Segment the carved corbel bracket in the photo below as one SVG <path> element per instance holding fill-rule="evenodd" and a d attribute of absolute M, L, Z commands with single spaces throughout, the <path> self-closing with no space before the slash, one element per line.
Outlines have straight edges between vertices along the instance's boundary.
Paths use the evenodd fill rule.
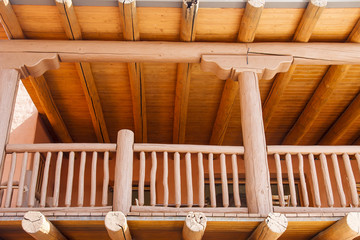
<path fill-rule="evenodd" d="M 210 72 L 214 73 L 217 77 L 223 80 L 230 78 L 237 82 L 239 72 L 249 71 L 257 73 L 259 79 L 269 80 L 274 77 L 276 73 L 281 72 L 286 72 L 289 68 L 293 60 L 293 56 L 260 55 L 262 54 L 250 54 L 248 55 L 202 55 L 201 62 L 201 69 L 206 72 Z"/>
<path fill-rule="evenodd" d="M 19 71 L 21 78 L 25 78 L 29 76 L 36 77 L 43 75 L 46 71 L 51 70 L 58 69 L 60 66 L 60 61 L 57 53 L 1 53 L 0 58 L 0 69 L 15 69 Z"/>

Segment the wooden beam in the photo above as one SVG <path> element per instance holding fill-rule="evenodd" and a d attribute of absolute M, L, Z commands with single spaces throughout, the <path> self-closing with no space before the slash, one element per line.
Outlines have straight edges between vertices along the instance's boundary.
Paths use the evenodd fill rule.
<path fill-rule="evenodd" d="M 115 212 L 111 211 L 106 214 L 105 221 L 105 226 L 107 230 L 109 237 L 113 240 L 130 240 L 132 239 L 125 215 L 122 212 L 118 211 Z"/>
<path fill-rule="evenodd" d="M 334 90 L 339 82 L 344 79 L 348 71 L 351 67 L 351 65 L 335 65 L 330 67 L 323 78 L 301 114 L 292 128 L 284 139 L 282 143 L 289 145 L 294 144 L 298 144 L 312 126 L 316 120 L 324 106 L 325 106 L 332 95 Z M 360 19 L 353 29 L 346 42 L 359 43 L 360 41 Z"/>
<path fill-rule="evenodd" d="M 180 144 L 185 143 L 186 124 L 187 118 L 188 103 L 192 65 L 188 63 L 179 63 L 177 70 L 177 77 L 175 97 L 174 114 L 173 139 L 173 143 L 177 143 Z M 197 12 L 198 12 L 199 2 L 198 0 L 183 0 L 182 9 L 180 32 L 180 40 L 184 42 L 191 42 L 195 41 Z"/>
<path fill-rule="evenodd" d="M 354 141 L 353 145 L 360 145 L 360 136 L 358 139 Z"/>
<path fill-rule="evenodd" d="M 26 37 L 25 36 L 20 25 L 16 16 L 13 10 L 9 0 L 1 0 L 0 3 L 0 13 L 1 17 L 0 20 L 3 27 L 7 35 L 8 39 L 23 39 Z"/>
<path fill-rule="evenodd" d="M 22 226 L 23 230 L 35 239 L 40 240 L 50 239 L 51 240 L 66 240 L 67 238 L 63 236 L 59 230 L 48 220 L 45 217 L 42 213 L 35 211 L 28 211 L 24 216 L 22 222 Z"/>
<path fill-rule="evenodd" d="M 267 217 L 254 231 L 248 239 L 249 240 L 273 240 L 277 239 L 286 231 L 288 223 L 287 219 L 284 214 L 276 213 L 270 213 Z"/>
<path fill-rule="evenodd" d="M 184 225 L 182 231 L 182 236 L 184 240 L 201 240 L 205 232 L 207 221 L 207 219 L 204 213 L 198 212 L 189 212 L 186 217 L 184 223 Z"/>
<path fill-rule="evenodd" d="M 296 68 L 296 65 L 292 65 L 287 73 L 279 73 L 274 80 L 270 91 L 264 103 L 263 108 L 264 128 L 267 129 L 271 119 L 276 111 L 282 96 L 284 94 L 285 90 L 289 83 Z M 308 42 L 315 27 L 322 13 L 326 6 L 327 2 L 326 0 L 322 0 L 318 1 L 311 0 L 308 5 L 297 28 L 293 37 L 293 42 Z"/>
<path fill-rule="evenodd" d="M 332 225 L 328 228 L 316 235 L 312 240 L 327 240 L 348 239 L 353 239 L 359 236 L 360 236 L 360 213 L 358 212 L 350 212 L 347 216 L 343 217 L 343 218 Z"/>
<path fill-rule="evenodd" d="M 142 64 L 137 62 L 133 62 L 128 64 L 128 69 L 130 84 L 132 98 L 133 112 L 134 123 L 135 133 L 135 142 L 147 142 L 147 121 L 146 104 L 144 76 L 143 75 Z M 140 41 L 140 35 L 138 27 L 136 4 L 136 0 L 118 0 L 119 7 L 120 13 L 121 26 L 123 31 L 123 36 L 124 40 L 131 41 Z"/>
<path fill-rule="evenodd" d="M 347 131 L 352 125 L 360 116 L 360 93 L 358 93 L 358 94 L 347 108 L 336 121 L 321 139 L 318 144 L 325 145 L 329 145 L 336 144 L 344 135 Z"/>
<path fill-rule="evenodd" d="M 95 133 L 97 137 L 98 142 L 103 143 L 109 143 L 110 141 L 102 108 L 100 100 L 94 79 L 91 69 L 90 63 L 84 62 L 78 62 L 80 63 L 75 63 L 76 67 L 84 93 L 94 128 Z M 56 4 L 58 8 L 65 31 L 68 38 L 72 40 L 81 40 L 82 38 L 81 28 L 79 23 L 71 0 L 55 0 Z"/>
<path fill-rule="evenodd" d="M 229 123 L 235 99 L 238 94 L 238 82 L 233 80 L 229 78 L 226 80 L 223 91 L 217 114 L 210 139 L 210 145 L 221 145 L 223 142 Z M 244 14 L 241 20 L 240 25 L 237 41 L 240 42 L 253 42 L 254 40 L 257 27 L 260 20 L 263 8 L 264 8 L 265 0 L 251 0 L 247 2 Z"/>

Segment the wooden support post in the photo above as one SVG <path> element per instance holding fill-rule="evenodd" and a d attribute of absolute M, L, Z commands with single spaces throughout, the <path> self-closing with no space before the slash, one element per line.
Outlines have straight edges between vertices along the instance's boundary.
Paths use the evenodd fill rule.
<path fill-rule="evenodd" d="M 122 212 L 118 211 L 111 211 L 106 214 L 105 221 L 105 226 L 107 230 L 109 237 L 113 240 L 130 240 L 132 239 L 125 215 Z"/>
<path fill-rule="evenodd" d="M 328 228 L 316 235 L 312 240 L 328 240 L 349 239 L 353 239 L 359 236 L 360 236 L 360 212 L 350 212 L 347 216 L 343 217 L 343 218 L 332 225 Z"/>
<path fill-rule="evenodd" d="M 45 217 L 42 213 L 35 211 L 30 211 L 25 214 L 23 219 L 22 222 L 22 227 L 24 231 L 30 235 L 35 239 L 40 240 L 64 240 L 66 239 L 56 227 L 48 220 Z"/>
<path fill-rule="evenodd" d="M 114 211 L 120 211 L 127 215 L 130 211 L 132 195 L 132 187 L 133 165 L 133 154 L 134 134 L 132 131 L 124 129 L 118 132 L 117 143 L 116 157 L 115 170 L 115 179 L 113 201 L 113 207 Z"/>
<path fill-rule="evenodd" d="M 277 239 L 286 231 L 288 223 L 287 219 L 284 214 L 276 213 L 270 213 L 266 219 L 257 227 L 248 239 L 249 240 L 273 240 Z"/>
<path fill-rule="evenodd" d="M 243 72 L 239 74 L 239 87 L 242 129 L 243 135 L 245 168 L 246 184 L 246 196 L 249 213 L 260 213 L 261 216 L 267 216 L 272 210 L 272 203 L 267 155 L 265 137 L 263 125 L 261 103 L 259 88 L 257 74 L 253 72 Z"/>
<path fill-rule="evenodd" d="M 189 212 L 186 217 L 183 228 L 182 233 L 183 239 L 186 240 L 201 240 L 204 234 L 206 228 L 207 220 L 205 214 L 198 212 L 192 213 L 194 212 Z"/>
<path fill-rule="evenodd" d="M 3 171 L 5 156 L 5 148 L 8 141 L 9 136 L 10 132 L 12 119 L 16 98 L 19 79 L 19 73 L 15 70 L 0 70 L 0 182 L 1 180 Z"/>

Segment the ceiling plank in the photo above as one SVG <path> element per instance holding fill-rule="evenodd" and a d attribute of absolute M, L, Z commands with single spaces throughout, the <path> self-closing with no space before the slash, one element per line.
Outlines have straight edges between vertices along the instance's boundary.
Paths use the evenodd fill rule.
<path fill-rule="evenodd" d="M 103 143 L 109 143 L 110 141 L 102 108 L 100 100 L 94 79 L 91 69 L 90 63 L 84 62 L 75 63 L 76 67 L 80 80 L 86 100 L 91 117 L 94 128 L 95 133 L 97 137 L 98 142 Z M 71 0 L 55 0 L 56 4 L 58 8 L 65 31 L 68 38 L 72 40 L 81 40 L 82 38 L 81 28 L 78 22 L 78 20 Z"/>
<path fill-rule="evenodd" d="M 269 93 L 264 103 L 263 108 L 263 114 L 265 132 L 268 127 L 271 119 L 276 111 L 282 96 L 284 94 L 285 90 L 289 83 L 296 68 L 296 65 L 292 65 L 289 70 L 285 73 L 279 73 L 275 78 Z M 313 1 L 313 0 L 309 2 L 307 7 L 297 28 L 293 37 L 293 42 L 308 42 L 315 27 L 317 22 L 326 6 L 327 0 L 317 1 Z"/>
<path fill-rule="evenodd" d="M 316 120 L 324 106 L 326 105 L 338 83 L 342 81 L 345 77 L 351 65 L 332 65 L 328 70 L 319 84 L 317 88 L 299 117 L 294 125 L 282 142 L 284 144 L 298 144 L 308 131 Z M 360 41 L 360 19 L 353 29 L 346 42 L 359 43 Z"/>
<path fill-rule="evenodd" d="M 231 79 L 227 79 L 223 90 L 222 95 L 217 114 L 210 139 L 210 145 L 220 145 L 223 143 L 224 139 L 231 117 L 232 110 L 234 103 L 236 97 L 239 91 L 238 82 Z M 241 21 L 237 41 L 240 42 L 253 42 L 258 24 L 260 20 L 263 9 L 264 8 L 265 0 L 257 0 L 255 1 L 248 1 L 246 5 L 245 11 Z"/>
<path fill-rule="evenodd" d="M 141 63 L 135 63 L 128 63 L 128 69 L 130 84 L 132 100 L 133 110 L 134 126 L 135 130 L 135 142 L 147 142 L 147 116 L 146 107 L 145 88 L 143 72 Z M 140 40 L 140 35 L 138 27 L 137 15 L 136 6 L 136 0 L 118 0 L 119 7 L 120 13 L 121 26 L 123 30 L 123 36 L 124 40 L 132 41 L 136 41 Z"/>
<path fill-rule="evenodd" d="M 179 63 L 177 70 L 177 76 L 175 97 L 174 114 L 173 139 L 173 143 L 181 144 L 185 142 L 186 130 L 186 126 L 188 106 L 188 102 L 190 85 L 191 73 L 191 69 L 192 65 L 188 63 Z M 191 42 L 195 41 L 196 25 L 196 21 L 199 4 L 199 0 L 184 0 L 182 6 L 182 11 L 180 33 L 180 40 L 184 42 Z"/>

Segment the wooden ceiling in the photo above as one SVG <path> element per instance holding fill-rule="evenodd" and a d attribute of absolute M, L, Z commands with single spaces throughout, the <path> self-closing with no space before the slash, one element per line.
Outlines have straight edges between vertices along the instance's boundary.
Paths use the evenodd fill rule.
<path fill-rule="evenodd" d="M 174 121 L 175 95 L 180 94 L 176 88 L 179 64 L 163 64 L 145 63 L 138 66 L 138 73 L 129 70 L 131 64 L 117 63 L 91 63 L 89 69 L 83 73 L 93 75 L 84 81 L 80 77 L 76 63 L 62 63 L 60 69 L 49 71 L 43 75 L 50 94 L 44 99 L 53 99 L 54 104 L 61 116 L 70 138 L 59 137 L 60 141 L 89 142 L 116 142 L 117 131 L 124 128 L 136 130 L 137 142 L 166 143 L 179 142 L 173 139 Z M 260 80 L 260 91 L 263 105 L 271 110 L 267 117 L 266 137 L 268 144 L 317 144 L 332 126 L 338 125 L 322 143 L 327 144 L 354 144 L 360 136 L 360 100 L 355 101 L 360 89 L 360 66 L 350 66 L 341 73 L 326 77 L 332 71 L 330 66 L 296 66 L 288 81 L 283 81 L 279 75 L 271 80 Z M 26 39 L 72 39 L 95 40 L 191 41 L 180 36 L 182 8 L 163 8 L 141 7 L 136 8 L 137 25 L 132 27 L 140 34 L 133 39 L 124 32 L 122 21 L 127 21 L 127 13 L 120 12 L 118 7 L 78 6 L 67 8 L 70 24 L 77 23 L 80 30 L 78 37 L 67 34 L 61 13 L 61 6 L 13 5 L 12 8 Z M 215 75 L 201 71 L 199 63 L 190 66 L 186 120 L 182 119 L 184 123 L 184 138 L 181 142 L 195 144 L 209 144 L 226 81 L 218 79 Z M 360 16 L 360 8 L 324 8 L 316 17 L 307 19 L 315 25 L 308 42 L 342 42 L 347 41 L 358 42 L 360 30 L 356 24 Z M 218 42 L 237 42 L 239 29 L 245 10 L 232 8 L 199 8 L 197 13 L 195 41 Z M 255 42 L 295 41 L 294 36 L 302 19 L 305 15 L 305 9 L 264 8 L 261 13 L 259 23 L 255 31 Z M 217 142 L 226 145 L 242 145 L 239 100 L 236 95 L 231 113 L 226 117 L 229 121 L 223 138 Z M 56 120 L 52 120 L 49 112 L 36 91 L 37 86 L 33 79 L 22 80 L 40 113 L 52 124 L 55 133 L 60 131 Z M 296 132 L 291 138 L 287 136 L 296 123 L 304 131 L 302 133 Z M 279 79 L 284 85 L 281 91 L 277 91 L 274 79 Z M 277 104 L 265 105 L 266 98 L 271 98 L 271 93 Z M 331 77 L 331 83 L 319 90 L 321 83 Z M 99 101 L 94 101 L 93 109 L 89 108 L 89 99 L 96 99 L 98 95 Z M 309 111 L 311 106 L 307 106 L 311 99 L 315 104 L 315 111 Z M 304 116 L 305 122 L 297 123 L 299 116 L 311 112 Z M 0 38 L 7 39 L 5 30 L 1 29 Z M 345 111 L 354 99 L 354 104 L 350 113 Z M 142 84 L 130 86 L 130 77 L 135 82 Z M 87 63 L 83 63 L 82 68 L 86 69 Z M 140 96 L 137 100 L 131 96 Z M 88 90 L 84 91 L 84 83 Z"/>

